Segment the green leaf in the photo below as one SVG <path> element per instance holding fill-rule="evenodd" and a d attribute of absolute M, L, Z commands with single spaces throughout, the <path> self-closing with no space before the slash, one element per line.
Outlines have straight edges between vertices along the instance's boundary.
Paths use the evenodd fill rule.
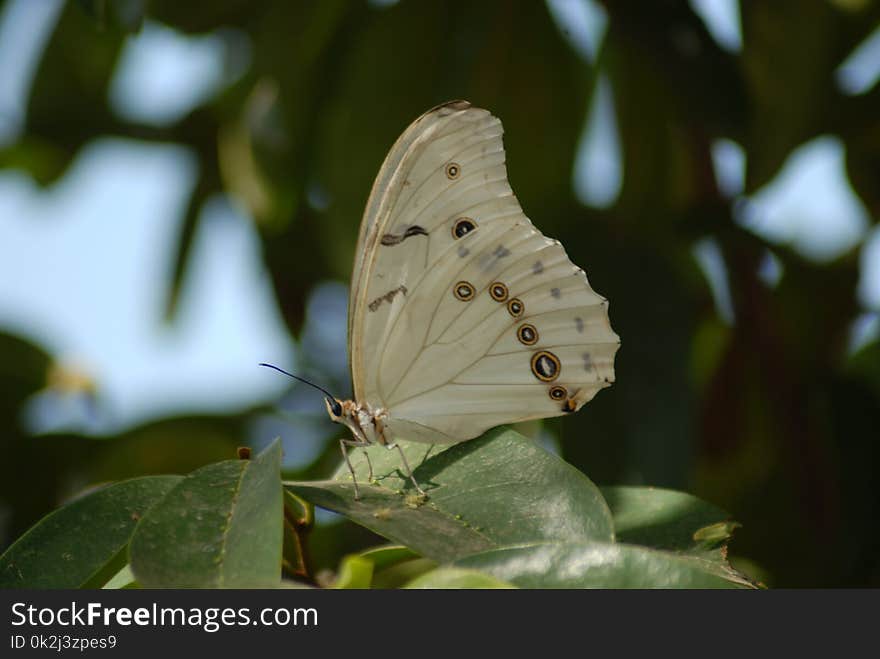
<path fill-rule="evenodd" d="M 103 589 L 119 589 L 138 588 L 139 586 L 136 581 L 132 572 L 129 564 L 126 564 L 113 577 L 104 584 Z"/>
<path fill-rule="evenodd" d="M 734 530 L 740 526 L 725 511 L 690 494 L 666 489 L 647 487 L 614 486 L 601 488 L 614 516 L 616 537 L 621 542 L 669 551 L 704 562 L 706 569 L 722 577 L 739 583 L 750 584 L 749 579 L 731 566 L 727 558 L 727 545 Z"/>
<path fill-rule="evenodd" d="M 384 545 L 363 551 L 358 555 L 371 561 L 374 565 L 374 569 L 378 570 L 385 569 L 406 561 L 419 558 L 417 554 L 407 547 L 400 545 Z"/>
<path fill-rule="evenodd" d="M 699 559 L 632 545 L 580 541 L 582 542 L 550 543 L 503 548 L 463 558 L 454 564 L 458 567 L 478 570 L 522 588 L 733 588 L 751 585 L 730 580 L 716 573 L 710 564 Z"/>
<path fill-rule="evenodd" d="M 477 528 L 493 526 L 498 541 L 507 544 L 537 539 L 587 538 L 613 540 L 613 524 L 610 512 L 599 489 L 582 473 L 532 440 L 509 428 L 502 427 L 491 430 L 479 438 L 451 446 L 402 443 L 409 464 L 414 470 L 414 475 L 428 494 L 430 504 L 451 513 Z M 413 490 L 396 450 L 375 446 L 368 449 L 376 483 L 380 488 L 412 494 Z M 356 474 L 361 483 L 365 483 L 368 475 L 367 462 L 356 460 Z M 352 482 L 346 465 L 341 465 L 335 477 L 338 482 Z"/>
<path fill-rule="evenodd" d="M 102 585 L 125 564 L 124 550 L 140 517 L 155 503 L 168 493 L 182 478 L 175 476 L 149 476 L 130 480 L 107 486 L 82 497 L 49 514 L 29 530 L 0 557 L 0 589 L 27 588 L 48 589 L 94 587 Z"/>
<path fill-rule="evenodd" d="M 352 456 L 360 486 L 361 500 L 355 500 L 352 480 L 344 465 L 334 481 L 286 483 L 286 487 L 318 506 L 336 511 L 383 536 L 407 546 L 423 556 L 442 562 L 505 545 L 548 540 L 585 539 L 613 542 L 613 525 L 610 512 L 597 487 L 584 475 L 536 443 L 511 430 L 500 427 L 474 440 L 448 447 L 401 443 L 417 480 L 429 495 L 426 501 L 412 495 L 413 489 L 402 470 L 398 453 L 379 446 L 368 448 L 375 479 L 370 485 L 365 459 L 356 451 Z"/>
<path fill-rule="evenodd" d="M 361 556 L 354 555 L 343 558 L 337 578 L 334 584 L 334 588 L 341 589 L 369 589 L 372 580 L 374 565 L 372 561 Z"/>
<path fill-rule="evenodd" d="M 720 529 L 727 526 L 730 517 L 725 511 L 694 496 L 682 492 L 660 488 L 623 486 L 603 486 L 601 490 L 613 514 L 616 536 L 618 541 L 660 549 L 684 552 L 704 552 L 707 547 L 729 539 L 731 529 L 725 534 L 710 536 L 706 529 L 710 527 Z"/>
<path fill-rule="evenodd" d="M 407 547 L 400 545 L 384 545 L 363 551 L 360 556 L 371 561 L 373 565 L 373 576 L 371 586 L 375 589 L 399 588 L 415 578 L 438 567 L 437 562 L 420 556 Z"/>
<path fill-rule="evenodd" d="M 496 544 L 479 530 L 447 513 L 427 504 L 417 507 L 407 507 L 405 497 L 392 490 L 376 487 L 362 487 L 360 500 L 354 500 L 353 484 L 334 481 L 320 481 L 308 483 L 286 483 L 285 486 L 316 505 L 342 514 L 365 527 L 391 540 L 409 546 L 418 553 L 442 562 L 452 560 L 457 557 L 492 548 Z"/>
<path fill-rule="evenodd" d="M 372 582 L 372 589 L 385 589 L 400 588 L 414 579 L 437 568 L 438 562 L 425 558 L 414 558 L 396 564 L 380 570 L 375 570 Z"/>
<path fill-rule="evenodd" d="M 183 480 L 141 520 L 132 539 L 130 555 L 132 569 L 139 583 L 146 587 L 276 587 L 280 584 L 282 540 L 283 502 L 280 480 L 281 445 L 277 440 L 253 460 L 229 460 L 198 469 Z"/>
<path fill-rule="evenodd" d="M 441 567 L 418 577 L 406 584 L 404 588 L 413 589 L 512 589 L 516 586 L 476 570 L 453 567 Z"/>

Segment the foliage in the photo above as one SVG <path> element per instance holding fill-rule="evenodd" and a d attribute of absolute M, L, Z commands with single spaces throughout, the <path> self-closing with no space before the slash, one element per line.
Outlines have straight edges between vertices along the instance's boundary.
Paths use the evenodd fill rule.
<path fill-rule="evenodd" d="M 100 439 L 68 432 L 34 437 L 21 424 L 26 401 L 46 386 L 52 357 L 36 337 L 0 336 L 0 546 L 7 546 L 0 580 L 36 586 L 95 585 L 117 569 L 112 583 L 268 584 L 269 565 L 280 561 L 291 578 L 343 585 L 702 585 L 735 583 L 721 549 L 731 529 L 727 516 L 701 500 L 717 502 L 742 523 L 732 551 L 749 559 L 769 586 L 880 586 L 880 490 L 875 487 L 880 423 L 880 374 L 877 341 L 850 355 L 848 341 L 853 321 L 864 311 L 856 297 L 860 246 L 825 263 L 811 260 L 789 245 L 760 238 L 736 219 L 737 200 L 726 197 L 714 177 L 712 141 L 725 138 L 741 145 L 747 161 L 744 194 L 753 194 L 777 175 L 793 149 L 820 135 L 835 135 L 845 147 L 847 176 L 874 223 L 880 215 L 880 84 L 861 94 L 844 94 L 834 81 L 839 65 L 880 24 L 880 2 L 741 1 L 743 44 L 739 53 L 721 49 L 687 2 L 602 1 L 609 28 L 593 61 L 580 55 L 541 2 L 404 0 L 387 8 L 361 0 L 218 0 L 208 3 L 85 0 L 66 4 L 35 73 L 22 134 L 0 149 L 0 169 L 24 173 L 51 192 L 82 148 L 105 136 L 185 146 L 198 162 L 198 176 L 169 259 L 168 322 L 174 324 L 203 206 L 215 193 L 233 194 L 246 206 L 260 234 L 263 256 L 282 316 L 295 337 L 301 337 L 308 294 L 324 279 L 348 280 L 360 213 L 383 156 L 408 121 L 440 102 L 459 97 L 491 110 L 504 121 L 510 180 L 526 212 L 546 234 L 558 238 L 610 303 L 613 326 L 622 338 L 615 385 L 577 414 L 543 426 L 558 437 L 563 463 L 506 431 L 429 456 L 418 469 L 435 488 L 427 504 L 410 509 L 393 473 L 354 502 L 345 479 L 324 480 L 338 462 L 332 441 L 314 463 L 286 474 L 281 531 L 276 500 L 264 514 L 237 516 L 235 477 L 253 500 L 270 500 L 267 483 L 238 461 L 223 462 L 243 440 L 265 447 L 268 437 L 254 435 L 252 421 L 268 409 L 162 419 Z M 111 110 L 108 90 L 125 43 L 145 25 L 158 21 L 185 34 L 221 34 L 230 60 L 247 59 L 246 70 L 177 121 L 155 126 L 125 120 Z M 623 189 L 610 207 L 599 210 L 579 203 L 570 188 L 576 152 L 600 78 L 610 83 L 624 165 Z M 161 564 L 138 567 L 139 542 L 151 542 L 145 523 L 152 515 L 161 537 L 204 540 L 215 559 L 171 578 Z M 486 488 L 503 468 L 493 448 L 540 457 L 541 468 L 505 498 L 451 498 L 454 487 Z M 696 241 L 713 239 L 725 261 L 735 320 L 722 321 L 691 251 Z M 188 493 L 206 495 L 212 517 L 225 510 L 235 522 L 221 538 L 212 518 L 176 531 L 165 526 Z M 247 572 L 234 562 L 249 533 L 272 539 Z M 314 522 L 311 502 L 343 512 L 360 524 Z M 541 517 L 545 488 L 573 514 L 557 520 Z M 782 264 L 779 283 L 764 282 L 759 268 L 770 253 Z M 84 523 L 116 529 L 103 543 L 85 542 Z M 40 540 L 42 581 L 18 565 L 35 557 L 30 543 Z M 438 551 L 431 530 L 451 533 L 462 553 Z M 571 563 L 603 567 L 562 580 L 560 568 Z M 158 505 L 141 486 L 173 483 Z M 131 571 L 118 563 L 132 526 L 139 515 L 130 548 Z M 375 531 L 407 546 L 364 551 L 380 542 Z M 115 508 L 105 508 L 111 487 L 128 493 Z M 637 487 L 596 489 L 579 471 L 596 481 Z M 88 486 L 116 483 L 70 501 Z M 502 512 L 518 522 L 513 529 L 499 522 Z M 698 495 L 641 488 L 646 483 Z M 58 570 L 71 559 L 77 570 Z"/>
<path fill-rule="evenodd" d="M 344 514 L 390 540 L 407 544 L 382 547 L 345 558 L 333 584 L 336 588 L 403 587 L 419 588 L 600 587 L 747 587 L 753 584 L 727 563 L 725 549 L 730 527 L 725 513 L 688 495 L 643 487 L 610 491 L 618 506 L 619 523 L 594 484 L 570 466 L 514 431 L 498 429 L 476 440 L 439 451 L 434 447 L 407 445 L 407 453 L 429 496 L 417 495 L 383 447 L 368 448 L 375 465 L 375 477 L 356 501 L 351 477 L 340 474 L 332 481 L 283 483 L 283 487 L 307 501 Z M 291 522 L 282 505 L 300 506 L 282 495 L 280 442 L 276 441 L 254 459 L 227 460 L 198 469 L 186 477 L 149 477 L 124 481 L 88 495 L 47 516 L 0 557 L 0 587 L 281 587 L 283 526 Z M 294 563 L 306 568 L 290 577 L 315 583 L 304 556 Z M 616 526 L 644 545 L 616 542 Z M 658 533 L 657 524 L 675 530 Z"/>

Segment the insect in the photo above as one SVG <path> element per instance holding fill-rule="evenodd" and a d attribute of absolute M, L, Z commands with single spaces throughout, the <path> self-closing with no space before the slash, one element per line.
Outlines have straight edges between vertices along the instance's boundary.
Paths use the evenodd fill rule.
<path fill-rule="evenodd" d="M 378 444 L 397 449 L 413 488 L 423 495 L 397 439 L 445 445 L 469 440 L 498 425 L 573 413 L 614 380 L 613 358 L 621 342 L 608 321 L 608 301 L 592 290 L 583 271 L 571 262 L 561 244 L 542 235 L 525 216 L 507 180 L 501 123 L 495 116 L 464 101 L 452 101 L 429 110 L 409 126 L 392 147 L 376 177 L 361 224 L 350 290 L 348 330 L 354 400 L 339 400 L 324 390 L 328 416 L 349 429 L 351 437 L 339 441 L 342 453 L 354 480 L 348 448 Z"/>

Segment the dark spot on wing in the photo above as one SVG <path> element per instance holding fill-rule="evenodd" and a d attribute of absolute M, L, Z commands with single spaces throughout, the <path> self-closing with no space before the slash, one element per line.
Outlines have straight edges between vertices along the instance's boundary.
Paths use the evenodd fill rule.
<path fill-rule="evenodd" d="M 387 302 L 390 303 L 399 292 L 405 296 L 407 292 L 407 288 L 402 285 L 389 291 L 383 295 L 378 297 L 369 303 L 368 306 L 369 311 L 374 312 L 380 307 L 383 302 Z"/>
<path fill-rule="evenodd" d="M 589 353 L 583 353 L 582 357 L 584 364 L 584 370 L 588 372 L 593 369 L 593 364 Z"/>
<path fill-rule="evenodd" d="M 381 244 L 387 246 L 391 246 L 399 244 L 409 237 L 420 235 L 428 236 L 428 232 L 423 228 L 417 225 L 413 225 L 400 234 L 385 234 L 381 239 Z"/>

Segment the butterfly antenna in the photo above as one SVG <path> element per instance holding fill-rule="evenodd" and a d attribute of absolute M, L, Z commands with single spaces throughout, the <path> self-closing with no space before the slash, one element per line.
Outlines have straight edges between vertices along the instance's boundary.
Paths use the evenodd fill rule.
<path fill-rule="evenodd" d="M 316 384 L 282 369 L 274 365 L 266 363 L 260 363 L 259 365 L 273 369 L 301 382 L 311 386 L 329 396 L 332 400 L 336 400 L 335 396 L 334 396 L 325 389 Z"/>

